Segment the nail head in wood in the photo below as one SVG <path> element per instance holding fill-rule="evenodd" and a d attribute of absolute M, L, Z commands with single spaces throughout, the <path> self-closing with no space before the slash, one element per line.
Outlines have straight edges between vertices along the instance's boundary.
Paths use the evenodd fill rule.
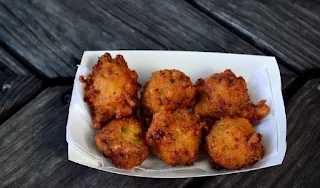
<path fill-rule="evenodd" d="M 70 103 L 71 99 L 71 98 L 70 94 L 67 94 L 63 96 L 63 99 L 66 104 L 69 103 Z"/>
<path fill-rule="evenodd" d="M 9 84 L 4 84 L 2 87 L 2 91 L 7 91 L 7 90 L 11 89 L 12 86 Z"/>

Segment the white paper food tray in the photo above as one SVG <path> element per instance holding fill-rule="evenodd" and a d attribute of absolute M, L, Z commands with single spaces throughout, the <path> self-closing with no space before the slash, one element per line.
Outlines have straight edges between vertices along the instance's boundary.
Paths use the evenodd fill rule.
<path fill-rule="evenodd" d="M 201 52 L 159 51 L 86 51 L 83 55 L 81 62 L 76 74 L 70 107 L 67 128 L 68 156 L 71 161 L 87 166 L 112 173 L 134 176 L 160 178 L 180 178 L 210 176 L 242 172 L 278 165 L 282 163 L 286 152 L 286 118 L 281 89 L 281 82 L 279 68 L 274 57 L 232 54 Z M 122 54 L 127 62 L 130 69 L 135 69 L 139 76 L 138 82 L 143 85 L 150 77 L 152 72 L 164 69 L 177 69 L 183 72 L 190 77 L 194 84 L 198 78 L 205 78 L 214 73 L 221 72 L 226 69 L 230 69 L 238 76 L 242 76 L 247 80 L 250 98 L 255 103 L 265 98 L 271 109 L 270 114 L 255 126 L 256 131 L 263 134 L 263 144 L 265 151 L 263 159 L 251 167 L 239 170 L 214 170 L 210 167 L 207 155 L 203 150 L 199 151 L 198 156 L 193 166 L 187 167 L 171 167 L 165 164 L 156 157 L 152 155 L 139 166 L 130 171 L 117 168 L 97 150 L 94 141 L 94 136 L 96 132 L 92 129 L 92 121 L 89 108 L 83 100 L 83 85 L 79 81 L 79 76 L 89 74 L 93 66 L 97 61 L 99 56 L 103 55 L 105 52 L 109 52 L 114 58 L 117 54 Z"/>

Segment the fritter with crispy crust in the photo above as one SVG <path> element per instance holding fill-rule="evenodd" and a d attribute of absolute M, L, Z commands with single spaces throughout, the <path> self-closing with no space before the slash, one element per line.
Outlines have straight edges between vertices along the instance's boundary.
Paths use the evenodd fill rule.
<path fill-rule="evenodd" d="M 254 164 L 262 159 L 264 153 L 262 144 L 261 143 L 262 139 L 262 135 L 256 133 L 254 129 L 248 120 L 243 118 L 232 119 L 230 118 L 223 118 L 215 123 L 212 128 L 209 134 L 206 138 L 206 143 L 205 147 L 209 155 L 210 161 L 212 168 L 217 169 L 222 167 L 230 169 L 240 169 Z"/>
<path fill-rule="evenodd" d="M 133 115 L 136 112 L 138 104 L 138 99 L 137 92 L 141 87 L 137 80 L 138 76 L 136 72 L 128 68 L 127 64 L 122 55 L 117 55 L 114 60 L 109 53 L 106 53 L 100 57 L 97 64 L 93 68 L 92 73 L 88 75 L 86 79 L 82 76 L 80 76 L 80 81 L 84 83 L 85 94 L 84 99 L 88 104 L 91 107 L 93 119 L 93 128 L 99 130 L 108 122 L 114 118 L 119 119 Z"/>
<path fill-rule="evenodd" d="M 188 166 L 192 165 L 195 159 L 198 152 L 199 147 L 201 140 L 201 130 L 204 124 L 200 121 L 199 117 L 193 114 L 189 113 L 187 109 L 178 109 L 175 111 L 167 111 L 161 110 L 155 113 L 151 124 L 147 132 L 146 139 L 148 145 L 152 146 L 155 153 L 162 161 L 172 166 Z"/>
<path fill-rule="evenodd" d="M 196 104 L 194 109 L 195 113 L 201 116 L 201 117 L 218 119 L 222 117 L 243 117 L 249 119 L 253 123 L 257 122 L 268 114 L 270 110 L 266 103 L 265 99 L 261 101 L 256 105 L 252 104 L 249 97 L 247 87 L 246 81 L 241 77 L 237 77 L 229 68 L 222 73 L 218 73 L 214 74 L 208 78 L 204 79 L 199 79 L 196 84 Z"/>
<path fill-rule="evenodd" d="M 178 70 L 165 70 L 157 71 L 152 73 L 150 80 L 145 84 L 144 89 L 141 96 L 141 113 L 144 118 L 150 117 L 156 112 L 161 109 L 168 110 L 174 110 L 178 108 L 186 108 L 193 107 L 194 103 L 196 90 L 191 81 L 189 77 L 182 72 Z"/>
<path fill-rule="evenodd" d="M 148 157 L 149 153 L 149 148 L 145 142 L 145 132 L 144 127 L 140 121 L 136 119 L 132 118 L 127 118 L 120 120 L 113 120 L 98 133 L 95 138 L 96 144 L 98 149 L 103 152 L 106 157 L 111 159 L 112 163 L 119 168 L 130 169 L 140 164 Z"/>

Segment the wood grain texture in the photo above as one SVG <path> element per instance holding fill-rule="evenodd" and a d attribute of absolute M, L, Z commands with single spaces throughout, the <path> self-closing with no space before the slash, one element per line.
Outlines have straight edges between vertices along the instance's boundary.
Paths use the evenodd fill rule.
<path fill-rule="evenodd" d="M 64 103 L 63 99 L 65 95 L 71 93 L 71 87 L 60 87 L 48 88 L 3 124 L 0 128 L 0 187 L 96 187 L 177 187 L 183 187 L 191 179 L 162 179 L 140 178 L 118 175 L 93 169 L 70 162 L 67 158 L 66 127 L 68 111 L 68 104 Z"/>
<path fill-rule="evenodd" d="M 244 173 L 208 178 L 202 187 L 287 187 L 319 187 L 320 179 L 320 150 L 318 149 L 320 146 L 319 138 L 320 128 L 320 91 L 316 88 L 320 83 L 320 79 L 315 79 L 310 81 L 309 81 L 301 88 L 289 102 L 286 107 L 287 119 L 287 151 L 284 161 L 282 165 L 265 169 Z"/>
<path fill-rule="evenodd" d="M 319 1 L 301 0 L 281 0 L 277 1 L 255 0 L 241 0 L 243 1 L 233 0 L 228 1 L 220 0 L 193 0 L 197 6 L 204 10 L 223 23 L 227 25 L 251 40 L 256 45 L 261 49 L 273 54 L 288 64 L 301 71 L 306 71 L 310 69 L 320 69 L 320 10 L 320 5 Z"/>
<path fill-rule="evenodd" d="M 18 75 L 31 75 L 30 71 L 27 69 L 19 62 L 6 51 L 1 47 L 0 48 L 0 71 L 2 71 L 4 73 Z"/>
<path fill-rule="evenodd" d="M 34 97 L 40 92 L 42 84 L 40 80 L 39 80 L 33 76 L 22 76 L 10 75 L 6 73 L 4 73 L 0 71 L 0 85 L 1 89 L 2 87 L 7 85 L 8 89 L 4 91 L 0 89 L 0 124 L 12 114 L 25 104 L 28 101 Z"/>
<path fill-rule="evenodd" d="M 45 75 L 51 78 L 60 77 L 73 77 L 76 69 L 75 64 L 79 63 L 83 50 L 114 49 L 159 49 L 182 50 L 215 51 L 241 53 L 264 54 L 245 42 L 187 3 L 182 1 L 149 1 L 145 0 L 137 2 L 129 1 L 80 1 L 71 0 L 67 1 L 12 1 L 0 4 L 1 16 L 6 24 L 1 27 L 3 37 L 8 44 L 27 59 L 34 66 Z M 284 89 L 296 79 L 295 75 L 280 65 Z"/>
<path fill-rule="evenodd" d="M 40 1 L 20 1 L 16 0 L 8 1 L 1 0 L 0 5 L 0 26 L 1 40 L 18 54 L 26 59 L 34 69 L 42 73 L 49 78 L 66 77 L 74 77 L 76 66 L 80 61 L 83 51 L 87 50 L 130 49 L 161 49 L 184 50 L 211 51 L 258 54 L 262 53 L 244 41 L 201 12 L 184 1 L 150 1 L 146 0 L 138 1 L 102 1 L 94 0 L 90 1 L 80 0 L 56 1 L 52 0 Z"/>

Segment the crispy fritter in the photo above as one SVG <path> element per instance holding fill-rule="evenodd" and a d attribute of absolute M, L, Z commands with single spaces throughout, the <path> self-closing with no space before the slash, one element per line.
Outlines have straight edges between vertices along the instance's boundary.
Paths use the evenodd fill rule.
<path fill-rule="evenodd" d="M 243 118 L 232 119 L 230 118 L 223 118 L 215 123 L 206 139 L 206 144 L 205 146 L 210 158 L 210 161 L 212 168 L 217 169 L 223 167 L 230 169 L 240 169 L 254 164 L 262 159 L 264 153 L 262 143 L 262 135 L 256 133 L 254 129 L 248 120 Z"/>
<path fill-rule="evenodd" d="M 141 111 L 143 117 L 151 117 L 156 112 L 161 109 L 168 110 L 174 110 L 178 108 L 186 108 L 193 107 L 194 103 L 196 90 L 191 81 L 189 77 L 182 72 L 177 70 L 168 70 L 164 70 L 153 72 L 151 77 L 149 81 L 145 84 L 144 89 L 141 96 Z"/>
<path fill-rule="evenodd" d="M 196 104 L 194 109 L 195 113 L 202 117 L 213 118 L 218 119 L 222 117 L 241 117 L 249 119 L 253 123 L 257 122 L 268 114 L 270 110 L 266 103 L 265 99 L 261 101 L 256 105 L 252 104 L 249 97 L 248 92 L 246 81 L 241 77 L 237 77 L 229 68 L 222 73 L 218 73 L 214 74 L 208 78 L 204 79 L 199 79 L 196 84 L 196 89 L 197 93 L 196 98 Z"/>
<path fill-rule="evenodd" d="M 106 126 L 97 134 L 95 138 L 96 144 L 98 149 L 103 152 L 106 157 L 111 159 L 112 163 L 118 168 L 129 169 L 141 164 L 149 155 L 149 148 L 145 141 L 145 132 L 144 127 L 140 121 L 136 119 L 132 118 L 127 118 L 119 120 L 113 120 L 109 122 L 107 126 Z"/>
<path fill-rule="evenodd" d="M 133 115 L 136 112 L 138 104 L 138 99 L 137 92 L 141 87 L 137 80 L 138 76 L 136 72 L 128 68 L 127 64 L 122 55 L 117 55 L 114 60 L 109 53 L 106 53 L 100 57 L 97 64 L 93 68 L 92 73 L 88 75 L 86 79 L 82 76 L 80 76 L 80 81 L 84 83 L 85 94 L 84 99 L 88 104 L 91 107 L 93 119 L 93 128 L 99 130 L 108 122 L 114 118 L 119 119 Z"/>
<path fill-rule="evenodd" d="M 155 153 L 162 161 L 172 166 L 187 166 L 192 165 L 195 159 L 198 152 L 199 147 L 201 140 L 201 130 L 204 124 L 200 121 L 199 117 L 193 114 L 189 113 L 187 109 L 178 109 L 175 111 L 167 111 L 161 110 L 155 113 L 151 124 L 147 132 L 146 140 L 148 145 L 152 146 Z"/>

